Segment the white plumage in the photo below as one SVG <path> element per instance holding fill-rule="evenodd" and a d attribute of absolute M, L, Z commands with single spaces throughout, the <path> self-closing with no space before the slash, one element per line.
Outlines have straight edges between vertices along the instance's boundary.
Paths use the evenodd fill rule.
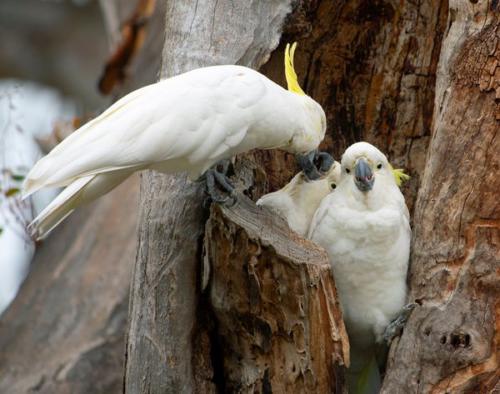
<path fill-rule="evenodd" d="M 61 96 L 53 89 L 30 82 L 15 80 L 1 80 L 0 85 L 0 314 L 5 310 L 15 297 L 30 268 L 30 264 L 35 250 L 35 245 L 28 234 L 26 226 L 56 195 L 55 190 L 46 190 L 27 200 L 22 201 L 19 191 L 23 180 L 29 170 L 42 155 L 40 148 L 34 138 L 43 138 L 52 133 L 55 122 L 73 116 L 75 111 L 73 104 Z"/>
<path fill-rule="evenodd" d="M 264 195 L 257 201 L 257 205 L 266 206 L 270 208 L 286 220 L 291 229 L 303 236 L 307 235 L 307 232 L 314 214 L 323 198 L 335 189 L 340 179 L 340 163 L 334 162 L 328 173 L 322 178 L 314 181 L 308 180 L 302 171 L 295 175 L 287 185 L 278 191 Z"/>
<path fill-rule="evenodd" d="M 337 189 L 323 200 L 312 221 L 309 237 L 326 249 L 331 259 L 336 284 L 350 341 L 353 364 L 352 368 L 356 374 L 370 362 L 376 344 L 381 342 L 385 328 L 399 313 L 404 305 L 407 291 L 406 280 L 409 256 L 411 231 L 409 224 L 409 215 L 404 198 L 397 185 L 392 170 L 385 156 L 376 147 L 361 141 L 349 147 L 343 155 L 341 179 Z"/>
<path fill-rule="evenodd" d="M 114 104 L 100 116 L 85 125 L 68 137 L 33 167 L 24 185 L 24 193 L 28 195 L 44 187 L 69 186 L 60 197 L 35 219 L 31 226 L 37 236 L 41 238 L 75 208 L 96 198 L 114 188 L 135 170 L 152 169 L 165 173 L 187 171 L 191 179 L 196 179 L 218 161 L 255 148 L 266 149 L 279 148 L 295 153 L 304 153 L 316 149 L 324 137 L 326 126 L 325 115 L 320 105 L 304 94 L 286 90 L 256 71 L 245 67 L 228 65 L 202 68 L 145 87 L 131 93 Z"/>

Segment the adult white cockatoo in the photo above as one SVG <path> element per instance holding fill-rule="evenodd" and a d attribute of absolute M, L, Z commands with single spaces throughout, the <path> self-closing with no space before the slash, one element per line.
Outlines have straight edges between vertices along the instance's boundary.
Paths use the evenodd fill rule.
<path fill-rule="evenodd" d="M 152 169 L 165 173 L 186 171 L 193 181 L 206 173 L 208 187 L 216 181 L 229 192 L 234 192 L 224 175 L 210 168 L 222 160 L 256 148 L 263 149 L 279 148 L 297 154 L 305 154 L 316 149 L 324 137 L 326 128 L 325 114 L 321 106 L 301 90 L 293 65 L 294 46 L 287 46 L 285 53 L 285 69 L 288 91 L 255 70 L 235 65 L 216 66 L 197 69 L 139 89 L 122 98 L 98 117 L 74 132 L 34 166 L 24 183 L 24 194 L 28 195 L 44 187 L 68 186 L 30 225 L 34 236 L 40 239 L 77 207 L 89 202 L 110 191 L 135 171 Z M 309 176 L 314 177 L 314 170 L 305 165 Z"/>
<path fill-rule="evenodd" d="M 336 188 L 340 178 L 340 163 L 334 161 L 331 168 L 322 178 L 315 180 L 309 180 L 302 171 L 295 175 L 289 183 L 280 190 L 264 195 L 257 201 L 257 205 L 266 206 L 270 208 L 286 220 L 290 228 L 302 236 L 306 236 L 313 216 L 321 202 L 330 192 Z"/>
<path fill-rule="evenodd" d="M 351 365 L 348 375 L 350 393 L 365 392 L 378 392 L 379 378 L 374 356 L 377 344 L 382 342 L 386 327 L 402 312 L 407 293 L 406 280 L 409 256 L 411 231 L 409 224 L 409 213 L 397 183 L 401 176 L 401 171 L 394 173 L 385 155 L 373 146 L 365 142 L 359 142 L 349 147 L 342 156 L 341 165 L 342 169 L 340 182 L 336 190 L 323 200 L 312 221 L 308 237 L 325 248 L 330 257 L 351 348 Z"/>

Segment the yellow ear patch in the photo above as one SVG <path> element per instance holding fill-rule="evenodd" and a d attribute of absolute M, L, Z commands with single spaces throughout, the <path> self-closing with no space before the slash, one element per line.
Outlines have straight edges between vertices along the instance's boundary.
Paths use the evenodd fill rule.
<path fill-rule="evenodd" d="M 410 177 L 409 175 L 405 173 L 403 169 L 395 169 L 389 164 L 391 170 L 395 180 L 396 184 L 400 187 L 402 184 L 410 179 Z"/>
<path fill-rule="evenodd" d="M 297 44 L 295 41 L 290 47 L 290 43 L 286 44 L 284 61 L 285 67 L 285 73 L 288 89 L 290 91 L 300 95 L 305 95 L 304 91 L 301 88 L 298 82 L 297 75 L 294 68 L 294 55 Z"/>

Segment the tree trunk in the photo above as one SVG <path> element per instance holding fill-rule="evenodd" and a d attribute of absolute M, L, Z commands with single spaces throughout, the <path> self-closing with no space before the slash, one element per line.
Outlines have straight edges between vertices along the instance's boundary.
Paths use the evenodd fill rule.
<path fill-rule="evenodd" d="M 93 205 L 79 210 L 58 228 L 37 252 L 33 267 L 18 296 L 3 316 L 0 325 L 0 393 L 27 393 L 32 391 L 42 393 L 99 393 L 106 394 L 119 392 L 122 384 L 122 372 L 124 337 L 127 315 L 128 291 L 136 244 L 136 217 L 133 213 L 138 203 L 138 177 L 135 176 Z"/>
<path fill-rule="evenodd" d="M 125 392 L 133 393 L 146 392 L 208 392 L 216 390 L 209 347 L 193 342 L 202 340 L 204 345 L 208 334 L 204 326 L 197 323 L 198 294 L 197 275 L 201 259 L 201 243 L 204 225 L 202 184 L 188 182 L 185 176 L 165 176 L 150 172 L 143 177 L 139 237 L 139 249 L 133 278 L 130 311 L 130 323 L 125 371 Z M 290 8 L 289 1 L 260 2 L 256 1 L 235 3 L 231 1 L 206 0 L 194 2 L 167 2 L 166 19 L 166 38 L 163 54 L 162 76 L 166 77 L 199 67 L 217 64 L 240 64 L 257 67 L 263 63 L 279 41 L 279 30 Z"/>
<path fill-rule="evenodd" d="M 452 1 L 450 5 L 447 30 L 442 46 L 436 90 L 432 137 L 424 177 L 419 191 L 414 220 L 414 239 L 411 270 L 411 299 L 417 299 L 422 305 L 413 312 L 400 340 L 393 346 L 389 367 L 382 393 L 489 393 L 499 389 L 500 293 L 498 283 L 498 274 L 500 267 L 500 208 L 498 202 L 500 158 L 500 143 L 498 136 L 500 113 L 499 103 L 500 95 L 500 24 L 498 3 L 489 1 L 469 2 Z"/>
<path fill-rule="evenodd" d="M 284 26 L 284 42 L 300 40 L 300 46 L 296 56 L 296 65 L 302 84 L 307 92 L 324 106 L 328 119 L 328 134 L 323 147 L 339 155 L 350 143 L 363 139 L 374 143 L 389 154 L 392 164 L 410 169 L 413 179 L 404 191 L 411 209 L 424 167 L 431 126 L 430 119 L 433 109 L 434 85 L 442 35 L 446 27 L 447 1 L 438 0 L 421 3 L 388 1 L 375 3 L 358 0 L 333 3 L 329 1 L 299 1 Z M 174 235 L 172 230 L 156 230 L 144 222 L 140 232 L 149 240 L 146 256 L 157 248 L 169 251 L 169 260 L 160 255 L 147 264 L 139 257 L 134 285 L 137 291 L 132 300 L 132 320 L 138 315 L 141 320 L 160 307 L 164 316 L 169 309 L 157 305 L 156 300 L 169 298 L 169 302 L 193 297 L 189 308 L 180 308 L 187 319 L 174 312 L 175 319 L 185 323 L 184 335 L 176 339 L 183 345 L 170 353 L 137 335 L 154 332 L 159 323 L 148 322 L 130 329 L 128 366 L 131 352 L 136 351 L 135 366 L 148 354 L 165 360 L 154 353 L 174 355 L 168 371 L 164 363 L 156 366 L 149 362 L 134 373 L 132 381 L 141 381 L 141 389 L 159 387 L 164 376 L 169 376 L 166 384 L 174 391 L 182 387 L 192 390 L 196 379 L 180 360 L 192 358 L 191 348 L 192 338 L 199 338 L 200 327 L 196 327 L 196 297 L 192 296 L 196 290 L 196 273 L 200 250 L 193 247 L 174 252 L 186 256 L 191 263 L 177 269 L 167 262 L 177 257 L 164 246 Z M 242 55 L 232 55 L 231 51 L 246 45 L 243 41 L 251 38 L 233 33 L 214 40 L 214 29 L 239 30 L 242 26 L 221 26 L 211 18 L 224 15 L 225 9 L 231 24 L 238 24 L 238 7 L 228 9 L 217 3 L 216 7 L 197 4 L 178 6 L 167 12 L 167 40 L 164 52 L 164 70 L 170 75 L 198 66 L 215 63 L 248 63 Z M 297 171 L 292 155 L 276 152 L 254 152 L 251 156 L 266 172 L 256 184 L 265 191 L 280 188 Z M 170 294 L 156 287 L 153 292 L 145 285 L 159 274 L 190 278 L 190 285 Z M 156 208 L 166 204 L 167 198 L 163 198 L 154 209 L 149 208 L 158 196 L 149 191 L 144 200 L 144 208 L 158 219 L 157 227 L 185 209 L 173 204 L 160 215 Z M 261 70 L 275 81 L 283 83 L 282 45 Z M 192 219 L 200 226 L 186 243 L 192 245 L 195 239 L 201 239 L 203 221 L 192 215 L 183 222 L 175 221 L 178 228 L 192 228 Z M 169 347 L 175 341 L 172 318 L 162 323 L 164 328 L 162 339 L 155 338 L 155 342 Z M 200 357 L 204 368 L 202 376 L 208 378 L 213 374 L 212 363 L 208 348 L 204 347 Z M 169 189 L 169 196 L 183 194 L 184 181 L 178 181 L 180 186 Z M 170 382 L 174 376 L 185 380 L 172 386 Z M 204 42 L 207 37 L 219 45 L 219 50 L 214 50 L 214 44 Z M 183 198 L 181 207 L 190 207 L 192 203 Z M 241 41 L 231 45 L 227 45 L 236 37 Z M 148 175 L 148 180 L 157 179 L 158 175 Z M 175 269 L 185 270 L 176 274 Z"/>
<path fill-rule="evenodd" d="M 211 304 L 217 322 L 216 333 L 218 337 L 216 353 L 222 359 L 223 377 L 221 389 L 225 392 L 268 392 L 283 393 L 287 392 L 316 393 L 341 392 L 342 380 L 338 367 L 348 362 L 349 354 L 348 341 L 341 315 L 328 256 L 322 248 L 300 237 L 289 229 L 285 222 L 269 211 L 260 209 L 247 197 L 240 195 L 237 203 L 231 207 L 213 205 L 205 233 L 206 265 L 210 268 L 211 274 L 206 270 L 203 282 L 210 280 L 208 286 Z"/>
<path fill-rule="evenodd" d="M 327 116 L 328 124 L 327 135 L 321 147 L 333 153 L 338 161 L 342 152 L 352 143 L 363 140 L 374 144 L 387 154 L 393 166 L 405 168 L 413 177 L 403 189 L 411 212 L 424 168 L 427 148 L 430 137 L 436 71 L 443 33 L 446 27 L 447 0 L 405 1 L 373 1 L 359 0 L 331 1 L 327 0 L 311 1 L 300 1 L 284 27 L 283 42 L 299 41 L 295 64 L 301 84 L 307 93 L 322 104 Z M 259 152 L 259 157 L 265 166 L 271 190 L 281 187 L 296 171 L 289 157 L 284 165 L 283 156 L 268 152 Z M 282 67 L 282 49 L 274 52 L 269 62 L 261 70 L 277 82 L 284 82 Z"/>

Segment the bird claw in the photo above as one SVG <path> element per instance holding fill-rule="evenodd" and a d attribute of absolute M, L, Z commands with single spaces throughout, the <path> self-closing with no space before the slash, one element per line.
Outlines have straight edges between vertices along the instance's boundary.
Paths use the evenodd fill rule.
<path fill-rule="evenodd" d="M 325 175 L 331 168 L 334 162 L 334 160 L 332 156 L 326 152 L 318 152 L 318 150 L 315 150 L 305 155 L 299 155 L 297 158 L 299 166 L 308 180 L 315 180 L 319 179 Z"/>
<path fill-rule="evenodd" d="M 395 337 L 400 336 L 403 329 L 411 313 L 417 305 L 416 303 L 410 303 L 403 307 L 400 313 L 386 328 L 383 334 L 383 339 L 389 346 Z"/>
<path fill-rule="evenodd" d="M 227 174 L 230 164 L 230 160 L 223 160 L 218 163 L 212 168 L 206 171 L 205 175 L 206 183 L 206 191 L 208 196 L 203 205 L 207 207 L 211 201 L 222 205 L 233 206 L 236 202 L 236 192 L 234 187 L 227 176 Z M 226 196 L 222 195 L 218 190 L 219 189 L 228 194 Z"/>

